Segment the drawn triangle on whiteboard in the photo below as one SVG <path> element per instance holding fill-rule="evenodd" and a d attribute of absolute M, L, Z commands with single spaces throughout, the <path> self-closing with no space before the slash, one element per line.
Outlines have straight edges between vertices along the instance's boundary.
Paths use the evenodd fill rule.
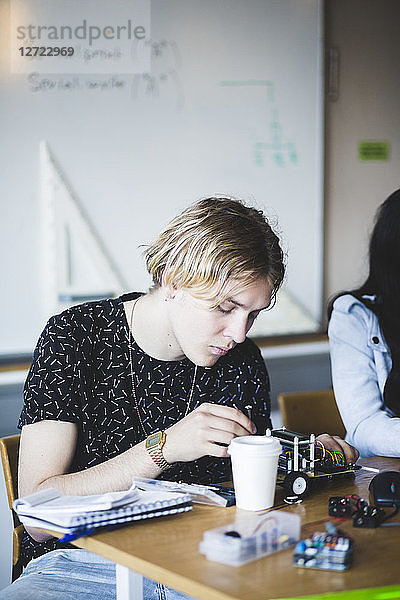
<path fill-rule="evenodd" d="M 42 212 L 43 267 L 45 300 L 47 314 L 51 314 L 74 304 L 117 295 L 128 289 L 127 285 L 86 213 L 59 165 L 50 151 L 47 143 L 43 141 L 40 145 L 41 190 Z"/>

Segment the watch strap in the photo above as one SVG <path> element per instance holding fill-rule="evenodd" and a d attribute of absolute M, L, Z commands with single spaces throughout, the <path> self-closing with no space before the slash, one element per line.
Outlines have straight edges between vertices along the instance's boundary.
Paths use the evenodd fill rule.
<path fill-rule="evenodd" d="M 166 435 L 164 431 L 157 431 L 147 437 L 145 444 L 146 449 L 148 453 L 152 459 L 161 470 L 164 471 L 168 469 L 172 466 L 165 459 L 162 450 L 166 440 Z"/>

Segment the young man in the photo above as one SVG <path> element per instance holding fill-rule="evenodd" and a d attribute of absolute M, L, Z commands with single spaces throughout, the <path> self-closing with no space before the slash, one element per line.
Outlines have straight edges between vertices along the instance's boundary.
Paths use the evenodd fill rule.
<path fill-rule="evenodd" d="M 284 276 L 283 254 L 278 239 L 262 213 L 235 200 L 223 198 L 207 198 L 193 205 L 172 221 L 146 251 L 147 268 L 153 279 L 153 288 L 146 294 L 128 294 L 119 298 L 74 307 L 50 319 L 39 340 L 25 388 L 25 400 L 20 422 L 22 426 L 19 481 L 21 497 L 46 487 L 56 487 L 64 494 L 92 494 L 129 488 L 133 475 L 207 483 L 230 480 L 231 474 L 227 446 L 234 437 L 264 432 L 271 424 L 268 374 L 259 349 L 246 336 L 258 314 L 272 304 Z M 57 598 L 60 589 L 65 600 L 76 596 L 114 599 L 114 565 L 77 549 L 59 549 L 58 542 L 40 530 L 30 529 L 24 540 L 24 552 L 27 559 L 51 551 L 29 565 L 20 579 L 5 591 L 9 600 L 28 598 L 27 589 L 38 597 Z M 145 579 L 144 598 L 180 598 L 180 594 Z M 324 442 L 330 449 L 343 451 L 349 461 L 355 459 L 355 450 L 343 441 L 324 436 Z M 252 406 L 252 421 L 245 414 L 245 405 Z M 81 582 L 74 581 L 78 571 Z"/>

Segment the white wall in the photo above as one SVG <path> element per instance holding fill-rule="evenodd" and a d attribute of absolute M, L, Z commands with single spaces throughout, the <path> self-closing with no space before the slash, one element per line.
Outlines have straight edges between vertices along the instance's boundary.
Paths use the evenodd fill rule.
<path fill-rule="evenodd" d="M 1 298 L 0 323 L 0 353 L 30 351 L 45 321 L 41 291 L 39 142 L 45 138 L 104 243 L 131 288 L 144 290 L 148 285 L 138 245 L 149 243 L 162 226 L 186 205 L 205 195 L 224 194 L 241 196 L 278 218 L 289 260 L 287 284 L 295 303 L 305 307 L 317 327 L 320 314 L 322 279 L 321 250 L 322 245 L 321 84 L 318 0 L 299 2 L 295 0 L 226 0 L 217 3 L 212 0 L 151 0 L 153 50 L 152 73 L 110 75 L 105 64 L 103 74 L 65 74 L 25 75 L 10 73 L 9 0 L 0 1 L 0 90 L 2 106 L 0 113 L 0 183 L 1 187 L 0 250 L 2 257 L 2 283 L 6 291 Z M 75 4 L 84 12 L 85 3 Z"/>
<path fill-rule="evenodd" d="M 325 213 L 326 225 L 325 294 L 327 298 L 339 290 L 355 288 L 365 278 L 367 265 L 366 261 L 368 240 L 377 207 L 391 192 L 400 187 L 400 78 L 399 74 L 400 42 L 399 30 L 400 16 L 400 2 L 396 0 L 326 0 L 327 55 L 330 47 L 338 48 L 339 55 L 338 97 L 336 101 L 327 100 L 326 155 L 326 206 Z M 359 140 L 387 140 L 391 146 L 390 160 L 386 162 L 361 162 L 358 158 L 358 144 Z"/>

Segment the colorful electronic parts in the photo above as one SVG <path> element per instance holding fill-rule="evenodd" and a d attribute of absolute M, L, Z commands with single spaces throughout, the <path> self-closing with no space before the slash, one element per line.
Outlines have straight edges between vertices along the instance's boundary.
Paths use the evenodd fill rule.
<path fill-rule="evenodd" d="M 322 447 L 318 445 L 316 447 L 316 456 L 318 463 L 319 470 L 325 473 L 333 473 L 338 470 L 343 470 L 346 466 L 345 458 L 343 453 L 335 451 L 331 451 Z"/>
<path fill-rule="evenodd" d="M 350 567 L 352 562 L 354 541 L 351 538 L 339 532 L 334 533 L 322 532 L 315 532 L 312 537 L 300 541 L 296 544 L 294 552 L 293 563 L 296 567 L 341 571 L 346 570 Z"/>
<path fill-rule="evenodd" d="M 352 494 L 354 495 L 343 496 L 345 497 L 336 496 L 329 498 L 328 511 L 329 516 L 340 518 L 345 518 L 343 519 L 354 517 L 362 508 L 368 504 L 365 500 L 361 499 L 358 495 Z"/>
<path fill-rule="evenodd" d="M 313 433 L 309 436 L 288 430 L 284 428 L 267 430 L 266 435 L 272 435 L 280 440 L 282 447 L 282 452 L 279 458 L 277 482 L 284 486 L 286 496 L 290 498 L 302 498 L 309 490 L 311 482 L 320 478 L 331 478 L 335 476 L 352 474 L 361 467 L 351 464 L 346 464 L 344 455 L 339 452 L 334 452 L 326 449 Z"/>

